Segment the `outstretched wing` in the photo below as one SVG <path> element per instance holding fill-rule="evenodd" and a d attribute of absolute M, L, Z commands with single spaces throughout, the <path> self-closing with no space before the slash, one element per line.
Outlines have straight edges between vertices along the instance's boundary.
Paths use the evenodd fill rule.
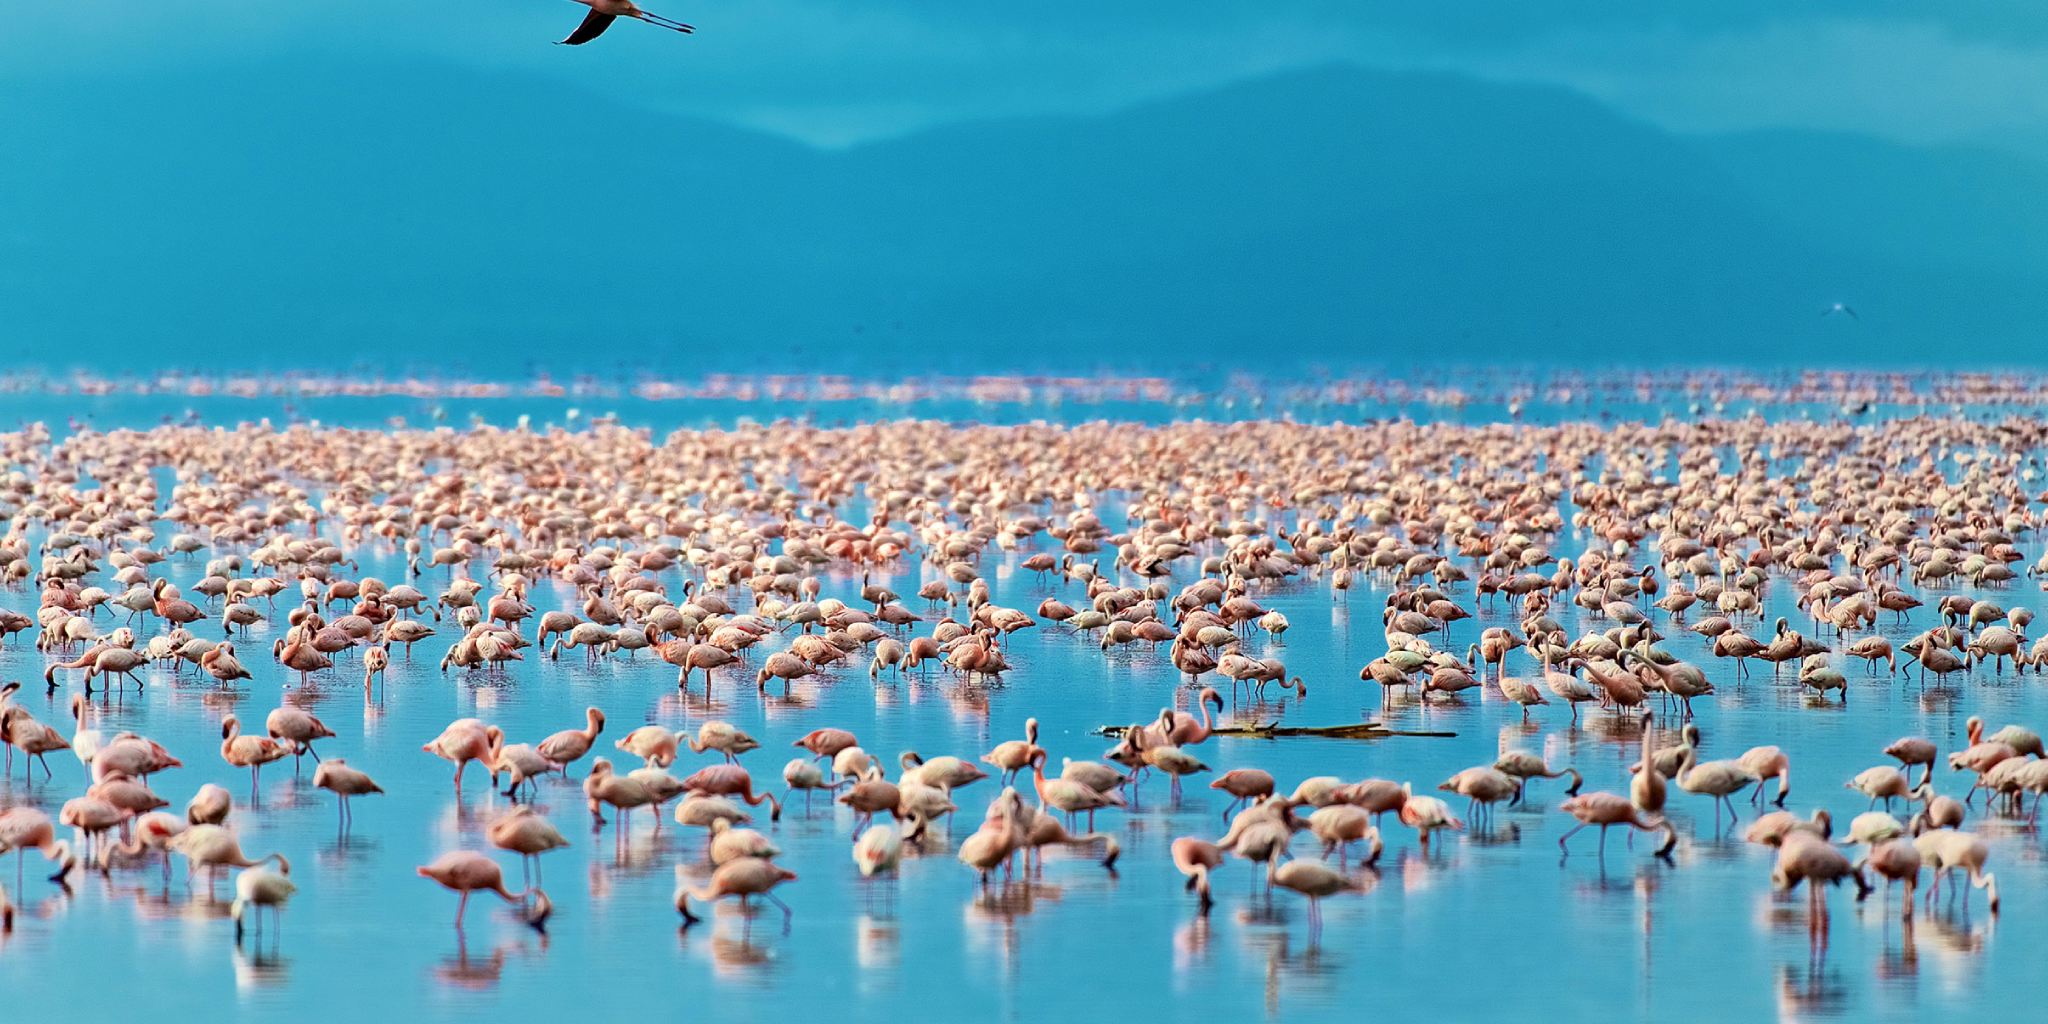
<path fill-rule="evenodd" d="M 615 15 L 601 13 L 593 9 L 567 38 L 558 42 L 562 45 L 579 45 L 599 37 L 615 19 Z"/>

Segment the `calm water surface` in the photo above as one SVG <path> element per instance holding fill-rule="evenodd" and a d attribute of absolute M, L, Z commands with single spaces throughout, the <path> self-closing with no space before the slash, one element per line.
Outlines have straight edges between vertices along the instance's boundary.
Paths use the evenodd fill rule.
<path fill-rule="evenodd" d="M 266 655 L 277 626 L 260 623 L 242 646 L 256 679 L 224 692 L 196 673 L 149 669 L 149 688 L 100 702 L 93 727 L 147 733 L 187 762 L 151 781 L 178 811 L 202 782 L 220 782 L 237 796 L 235 823 L 250 854 L 285 852 L 298 885 L 275 957 L 236 950 L 224 902 L 187 899 L 182 867 L 167 895 L 155 871 L 80 874 L 69 894 L 34 878 L 16 895 L 27 914 L 0 946 L 0 1021 L 150 1004 L 161 1021 L 303 1014 L 312 1019 L 540 1019 L 548 1015 L 718 1012 L 734 1020 L 789 1020 L 823 1012 L 850 1019 L 1086 1019 L 1167 1012 L 1183 1019 L 1354 1019 L 1362 1013 L 1428 1013 L 1447 1019 L 1575 1020 L 1850 1016 L 1888 1020 L 2019 1005 L 2039 993 L 2048 879 L 2040 835 L 2013 822 L 1985 824 L 2005 901 L 2001 918 L 1952 906 L 1901 927 L 1894 901 L 1833 893 L 1821 949 L 1803 896 L 1781 901 L 1768 889 L 1772 851 L 1744 844 L 1705 798 L 1672 792 L 1681 842 L 1670 866 L 1614 835 L 1603 860 L 1590 830 L 1560 859 L 1562 780 L 1535 782 L 1533 801 L 1422 856 L 1412 831 L 1389 825 L 1387 851 L 1372 891 L 1327 900 L 1323 934 L 1311 945 L 1302 902 L 1287 892 L 1266 900 L 1244 861 L 1226 863 L 1213 913 L 1200 917 L 1165 852 L 1177 835 L 1218 836 L 1226 798 L 1196 784 L 1171 804 L 1162 778 L 1147 781 L 1135 811 L 1098 816 L 1125 846 L 1117 872 L 1054 850 L 1040 876 L 985 894 L 953 853 L 999 788 L 989 779 L 955 794 L 964 811 L 891 880 L 861 880 L 848 855 L 852 812 L 799 798 L 778 825 L 758 820 L 802 878 L 779 891 L 796 912 L 788 930 L 773 910 L 749 920 L 727 903 L 685 934 L 670 903 L 674 864 L 701 862 L 705 834 L 636 815 L 629 848 L 617 854 L 610 828 L 596 835 L 575 784 L 549 778 L 538 804 L 575 844 L 544 862 L 556 914 L 542 938 L 488 896 L 472 902 L 466 936 L 451 927 L 456 898 L 412 871 L 447 849 L 486 849 L 482 826 L 507 803 L 474 767 L 458 802 L 445 763 L 419 749 L 453 718 L 479 716 L 526 743 L 580 724 L 587 704 L 611 717 L 598 751 L 643 722 L 682 730 L 714 716 L 740 725 L 764 744 L 742 760 L 761 782 L 777 781 L 793 739 L 824 725 L 852 729 L 871 752 L 977 757 L 1037 716 L 1052 757 L 1098 758 L 1111 742 L 1089 731 L 1191 703 L 1160 651 L 1101 653 L 1092 639 L 1045 627 L 1015 634 L 1004 680 L 967 684 L 945 673 L 873 685 L 863 670 L 843 670 L 767 698 L 731 669 L 684 700 L 659 660 L 528 659 L 501 676 L 435 669 L 454 627 L 394 663 L 373 701 L 365 699 L 355 656 L 302 690 Z M 1212 768 L 1264 767 L 1286 788 L 1310 774 L 1411 780 L 1420 791 L 1515 746 L 1586 772 L 1590 787 L 1624 792 L 1640 726 L 1594 710 L 1575 727 L 1563 707 L 1538 708 L 1528 721 L 1491 686 L 1423 708 L 1404 696 L 1385 708 L 1357 668 L 1382 650 L 1380 588 L 1334 595 L 1322 578 L 1284 583 L 1253 595 L 1293 621 L 1282 642 L 1253 641 L 1309 681 L 1309 698 L 1235 712 L 1313 725 L 1382 717 L 1395 728 L 1455 731 L 1455 738 L 1212 740 L 1196 749 Z M 1842 784 L 1908 733 L 1959 749 L 1965 717 L 2048 725 L 2042 682 L 1981 668 L 1939 690 L 1850 668 L 1849 705 L 1816 702 L 1760 665 L 1743 681 L 1695 635 L 1666 627 L 1666 648 L 1709 669 L 1720 694 L 1695 701 L 1709 759 L 1772 742 L 1793 757 L 1792 809 L 1830 808 L 1841 832 L 1867 801 Z M 258 808 L 247 807 L 249 776 L 218 758 L 220 721 L 230 712 L 255 725 L 285 698 L 310 708 L 340 735 L 319 747 L 374 775 L 389 794 L 357 800 L 352 830 L 339 831 L 333 799 L 281 761 L 264 770 Z M 18 763 L 0 801 L 55 809 L 85 788 L 83 767 L 60 752 L 54 781 L 24 784 Z M 1057 589 L 991 548 L 983 569 L 999 603 L 1031 610 Z M 34 680 L 48 661 L 19 639 L 0 653 L 0 678 Z M 70 728 L 63 701 L 32 682 L 22 695 L 40 719 Z M 1503 603 L 1453 627 L 1457 651 L 1488 626 L 1514 624 Z M 365 548 L 362 572 L 401 580 L 403 563 L 391 549 Z M 886 584 L 908 595 L 937 569 L 908 562 Z M 1797 615 L 1782 577 L 1769 585 L 1767 616 Z M 1896 644 L 1933 623 L 1928 614 L 1900 626 L 1887 615 L 1881 631 Z M 541 610 L 562 605 L 569 589 L 544 580 L 532 595 Z M 855 597 L 859 577 L 827 576 L 824 596 Z M 1593 624 L 1573 605 L 1553 610 L 1575 637 Z M 160 564 L 180 586 L 198 579 L 201 562 Z M 2033 596 L 2012 588 L 1984 594 L 2010 607 Z M 34 592 L 17 589 L 0 603 L 32 611 Z M 1565 534 L 1552 550 L 1575 554 L 1589 538 Z M 678 776 L 716 759 L 684 753 Z M 419 584 L 436 595 L 447 576 L 434 569 Z M 1510 670 L 1531 674 L 1535 663 L 1517 651 Z"/>

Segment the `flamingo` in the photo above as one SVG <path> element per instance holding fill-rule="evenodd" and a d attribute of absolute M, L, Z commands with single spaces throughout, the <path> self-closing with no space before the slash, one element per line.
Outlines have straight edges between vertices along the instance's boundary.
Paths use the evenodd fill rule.
<path fill-rule="evenodd" d="M 784 765 L 782 774 L 786 787 L 781 803 L 787 804 L 791 793 L 802 789 L 806 794 L 806 813 L 809 809 L 812 791 L 822 790 L 831 792 L 853 780 L 845 779 L 828 783 L 824 769 L 812 759 L 794 758 Z"/>
<path fill-rule="evenodd" d="M 1910 922 L 1914 912 L 1914 898 L 1923 861 L 1920 853 L 1912 841 L 1904 838 L 1895 838 L 1874 846 L 1858 868 L 1873 871 L 1887 879 L 1887 887 L 1894 881 L 1905 881 L 1902 916 Z"/>
<path fill-rule="evenodd" d="M 1643 714 L 1640 764 L 1649 769 L 1635 772 L 1630 781 L 1630 802 L 1637 810 L 1658 815 L 1662 811 L 1668 795 L 1664 775 L 1654 768 L 1655 753 L 1652 726 L 1655 713 L 1646 710 Z"/>
<path fill-rule="evenodd" d="M 1008 786 L 1018 772 L 1030 766 L 1033 759 L 1044 752 L 1037 744 L 1039 725 L 1037 718 L 1028 718 L 1025 725 L 1025 740 L 1010 740 L 999 744 L 979 760 L 1002 770 L 998 783 Z"/>
<path fill-rule="evenodd" d="M 462 931 L 467 902 L 472 894 L 479 891 L 494 893 L 507 902 L 524 906 L 523 920 L 538 931 L 544 931 L 546 921 L 552 912 L 552 903 L 538 887 L 531 887 L 517 894 L 505 889 L 502 873 L 498 865 L 483 854 L 459 850 L 444 854 L 428 865 L 418 867 L 415 873 L 461 894 L 454 923 L 458 932 Z"/>
<path fill-rule="evenodd" d="M 317 765 L 312 782 L 315 787 L 329 790 L 337 795 L 339 824 L 345 831 L 352 822 L 351 797 L 385 793 L 383 789 L 365 772 L 349 767 L 342 758 L 332 758 Z"/>
<path fill-rule="evenodd" d="M 1317 810 L 1308 819 L 1309 830 L 1324 843 L 1322 856 L 1325 861 L 1333 851 L 1340 855 L 1340 868 L 1347 866 L 1349 845 L 1354 842 L 1365 841 L 1368 845 L 1368 852 L 1361 864 L 1368 866 L 1376 863 L 1384 848 L 1377 828 L 1370 823 L 1370 812 L 1353 804 L 1337 803 Z"/>
<path fill-rule="evenodd" d="M 540 885 L 540 854 L 556 849 L 569 847 L 570 843 L 552 824 L 529 805 L 516 805 L 493 821 L 486 828 L 486 838 L 494 847 L 521 855 L 523 872 L 530 871 L 531 885 Z"/>
<path fill-rule="evenodd" d="M 1199 744 L 1207 740 L 1213 733 L 1215 727 L 1209 711 L 1212 702 L 1219 715 L 1223 708 L 1223 700 L 1219 692 L 1209 687 L 1203 687 L 1198 696 L 1198 706 L 1201 712 L 1199 720 L 1193 715 L 1168 709 L 1161 710 L 1158 722 L 1164 733 L 1165 742 L 1170 745 L 1183 747 Z"/>
<path fill-rule="evenodd" d="M 1677 841 L 1676 831 L 1667 818 L 1647 818 L 1629 799 L 1602 790 L 1570 797 L 1559 808 L 1574 818 L 1580 823 L 1559 838 L 1560 848 L 1569 856 L 1568 840 L 1585 827 L 1597 825 L 1600 829 L 1599 855 L 1604 858 L 1604 843 L 1608 828 L 1617 825 L 1625 825 L 1640 831 L 1666 831 L 1666 841 L 1655 853 L 1667 860 Z"/>
<path fill-rule="evenodd" d="M 281 931 L 281 912 L 298 887 L 289 879 L 290 865 L 280 854 L 276 858 L 277 868 L 273 870 L 260 866 L 246 870 L 236 879 L 236 897 L 230 907 L 230 917 L 235 921 L 235 936 L 238 946 L 243 938 L 245 917 L 251 909 L 256 910 L 256 928 L 260 947 L 262 910 L 268 908 L 276 921 L 275 930 Z"/>
<path fill-rule="evenodd" d="M 726 722 L 713 720 L 705 722 L 700 726 L 697 737 L 686 742 L 692 753 L 702 753 L 708 750 L 715 750 L 723 754 L 726 762 L 736 764 L 738 755 L 757 748 L 761 745 L 748 734 Z"/>
<path fill-rule="evenodd" d="M 1726 805 L 1732 821 L 1738 818 L 1729 796 L 1754 782 L 1756 778 L 1735 761 L 1726 760 L 1698 763 L 1696 748 L 1689 742 L 1682 752 L 1680 767 L 1674 780 L 1680 788 L 1695 794 L 1711 796 L 1716 802 L 1716 826 L 1718 830 L 1720 806 Z"/>
<path fill-rule="evenodd" d="M 1267 872 L 1268 883 L 1296 892 L 1309 899 L 1309 929 L 1311 940 L 1321 931 L 1320 903 L 1322 899 L 1344 892 L 1361 889 L 1360 883 L 1317 861 L 1295 860 L 1283 864 L 1275 859 L 1268 861 Z"/>
<path fill-rule="evenodd" d="M 70 743 L 54 728 L 28 717 L 24 713 L 0 723 L 6 725 L 6 740 L 23 753 L 25 784 L 32 776 L 31 760 L 44 766 L 47 782 L 53 775 L 46 759 L 47 753 L 70 748 Z"/>
<path fill-rule="evenodd" d="M 450 723 L 438 737 L 424 745 L 421 749 L 455 764 L 454 784 L 458 797 L 461 791 L 462 774 L 467 764 L 474 760 L 489 765 L 492 744 L 488 729 L 479 719 L 463 718 Z"/>
<path fill-rule="evenodd" d="M 884 824 L 871 827 L 861 833 L 852 850 L 852 857 L 858 869 L 864 877 L 890 873 L 900 866 L 903 842 L 899 831 L 892 825 Z"/>
<path fill-rule="evenodd" d="M 1492 806 L 1500 801 L 1513 798 L 1521 786 L 1517 779 L 1487 765 L 1464 769 L 1438 786 L 1439 790 L 1457 793 L 1468 797 L 1468 815 L 1477 818 L 1490 816 Z"/>
<path fill-rule="evenodd" d="M 83 694 L 73 694 L 69 702 L 70 710 L 74 717 L 75 729 L 70 741 L 70 747 L 83 766 L 89 768 L 105 741 L 99 730 L 86 728 L 83 723 L 83 715 L 87 706 L 87 701 Z"/>
<path fill-rule="evenodd" d="M 1989 856 L 1989 847 L 1975 834 L 1948 829 L 1939 829 L 1922 833 L 1911 841 L 1923 864 L 1933 872 L 1933 879 L 1928 888 L 1926 902 L 1930 908 L 1945 879 L 1951 879 L 1954 871 L 1962 869 L 1973 887 L 1986 889 L 1991 912 L 1995 915 L 2000 908 L 2000 899 L 1994 876 L 1982 870 Z M 1968 899 L 1968 889 L 1962 891 L 1966 909 Z M 1956 886 L 1951 882 L 1950 888 L 1952 897 Z"/>
<path fill-rule="evenodd" d="M 730 896 L 738 896 L 743 906 L 755 895 L 763 896 L 784 911 L 786 927 L 793 912 L 772 890 L 784 882 L 797 880 L 797 874 L 768 860 L 746 857 L 726 863 L 715 871 L 707 888 L 693 891 L 687 887 L 684 865 L 676 865 L 678 884 L 674 897 L 675 908 L 682 916 L 685 928 L 702 920 L 689 909 L 690 897 L 708 903 Z"/>
<path fill-rule="evenodd" d="M 1438 830 L 1463 831 L 1466 823 L 1450 814 L 1448 806 L 1441 800 L 1433 797 L 1413 796 L 1404 785 L 1405 798 L 1399 810 L 1398 817 L 1402 824 L 1417 829 L 1422 848 L 1427 852 L 1431 833 Z"/>
<path fill-rule="evenodd" d="M 17 855 L 17 888 L 21 887 L 25 851 L 34 849 L 43 854 L 47 861 L 59 865 L 58 870 L 48 880 L 62 884 L 77 864 L 69 843 L 55 838 L 55 831 L 49 816 L 39 809 L 23 806 L 0 812 L 0 855 L 12 849 Z"/>
<path fill-rule="evenodd" d="M 1881 765 L 1863 771 L 1844 785 L 1870 797 L 1869 807 L 1874 809 L 1877 801 L 1883 798 L 1889 811 L 1893 799 L 1902 798 L 1911 799 L 1911 787 L 1905 775 L 1898 770 L 1887 765 Z"/>
<path fill-rule="evenodd" d="M 202 786 L 188 803 L 186 810 L 186 818 L 189 824 L 223 824 L 232 810 L 232 799 L 227 790 L 217 785 L 209 783 Z"/>
<path fill-rule="evenodd" d="M 1223 864 L 1225 853 L 1214 843 L 1191 837 L 1182 837 L 1174 840 L 1170 847 L 1170 854 L 1177 869 L 1187 877 L 1186 889 L 1197 893 L 1199 906 L 1204 913 L 1214 904 L 1211 894 L 1209 875 Z"/>
<path fill-rule="evenodd" d="M 262 765 L 279 760 L 287 754 L 287 749 L 272 738 L 242 734 L 239 719 L 233 715 L 223 721 L 221 752 L 223 759 L 232 766 L 250 768 L 252 782 L 251 795 L 252 803 L 256 801 Z"/>
<path fill-rule="evenodd" d="M 171 840 L 170 849 L 187 857 L 187 885 L 189 890 L 195 873 L 204 868 L 208 873 L 210 893 L 218 880 L 218 872 L 224 867 L 254 868 L 268 860 L 277 860 L 282 867 L 286 861 L 281 853 L 273 853 L 252 860 L 243 853 L 239 840 L 234 833 L 219 825 L 202 824 L 191 826 Z"/>
<path fill-rule="evenodd" d="M 1041 803 L 1068 814 L 1070 822 L 1074 814 L 1084 812 L 1088 815 L 1088 831 L 1094 832 L 1093 814 L 1098 809 L 1109 807 L 1126 807 L 1126 801 L 1113 789 L 1107 792 L 1096 789 L 1082 782 L 1063 777 L 1050 780 L 1046 779 L 1043 769 L 1047 755 L 1042 750 L 1032 761 L 1035 789 Z"/>
<path fill-rule="evenodd" d="M 311 747 L 311 742 L 316 739 L 334 737 L 335 733 L 317 718 L 300 708 L 284 706 L 271 711 L 266 719 L 266 730 L 271 738 L 284 743 L 295 758 L 295 774 L 301 756 L 310 752 L 318 764 L 321 758 Z"/>
<path fill-rule="evenodd" d="M 814 760 L 834 759 L 844 750 L 858 747 L 858 742 L 854 734 L 843 729 L 826 728 L 813 731 L 793 742 L 791 746 L 806 749 L 814 755 Z"/>
<path fill-rule="evenodd" d="M 597 707 L 587 707 L 586 712 L 586 726 L 583 730 L 565 729 L 552 734 L 535 747 L 536 753 L 558 769 L 566 780 L 568 765 L 586 755 L 605 726 L 607 717 Z"/>
<path fill-rule="evenodd" d="M 632 808 L 654 804 L 657 799 L 643 782 L 629 777 L 616 775 L 609 759 L 597 758 L 583 781 L 583 788 L 591 812 L 598 825 L 604 824 L 599 804 L 610 804 L 616 811 L 615 845 L 623 846 L 625 833 L 629 825 L 627 814 Z"/>
<path fill-rule="evenodd" d="M 873 766 L 866 777 L 860 779 L 844 794 L 837 798 L 836 802 L 846 804 L 859 815 L 855 829 L 856 837 L 870 825 L 874 814 L 886 811 L 894 818 L 901 820 L 901 791 L 899 787 L 882 779 L 879 766 Z"/>
<path fill-rule="evenodd" d="M 1259 769 L 1233 769 L 1222 774 L 1210 784 L 1210 788 L 1223 791 L 1232 795 L 1233 799 L 1223 812 L 1223 819 L 1227 824 L 1232 813 L 1242 802 L 1272 796 L 1275 791 L 1275 781 L 1270 773 Z"/>
<path fill-rule="evenodd" d="M 747 770 L 736 764 L 715 764 L 702 769 L 682 781 L 683 791 L 699 794 L 721 796 L 735 796 L 752 807 L 767 801 L 771 807 L 771 821 L 779 820 L 782 808 L 781 803 L 773 794 L 766 791 L 754 794 L 752 779 Z"/>
<path fill-rule="evenodd" d="M 1811 903 L 1817 909 L 1821 906 L 1823 898 L 1822 884 L 1837 885 L 1846 877 L 1856 884 L 1859 900 L 1871 890 L 1868 882 L 1845 855 L 1825 840 L 1802 831 L 1789 832 L 1780 846 L 1777 861 L 1772 874 L 1773 888 L 1787 893 L 1802 882 L 1808 883 Z"/>
<path fill-rule="evenodd" d="M 1778 746 L 1758 746 L 1747 751 L 1736 760 L 1736 765 L 1750 774 L 1755 781 L 1752 802 L 1760 805 L 1763 794 L 1763 783 L 1774 778 L 1779 782 L 1774 804 L 1782 808 L 1789 792 L 1789 756 Z"/>

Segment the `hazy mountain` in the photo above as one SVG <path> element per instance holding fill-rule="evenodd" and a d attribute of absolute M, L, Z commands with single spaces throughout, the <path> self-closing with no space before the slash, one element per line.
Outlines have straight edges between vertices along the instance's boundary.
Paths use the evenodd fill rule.
<path fill-rule="evenodd" d="M 490 366 L 613 369 L 949 370 L 1176 366 L 1205 361 L 1274 367 L 1427 361 L 1938 362 L 1956 339 L 2003 345 L 2003 361 L 2028 361 L 2020 302 L 2045 270 L 2022 225 L 2003 222 L 1970 196 L 2038 198 L 2038 168 L 1825 136 L 1676 139 L 1565 91 L 1341 68 L 1290 74 L 1093 118 L 1034 118 L 962 125 L 840 151 L 819 151 L 751 132 L 619 106 L 541 81 L 416 65 L 311 63 L 98 81 L 0 80 L 0 314 L 5 336 L 48 363 Z M 1837 299 L 1859 306 L 1862 322 L 1817 316 Z M 1958 167 L 1936 188 L 1923 168 Z M 1888 207 L 1881 217 L 1856 217 L 1859 202 Z"/>

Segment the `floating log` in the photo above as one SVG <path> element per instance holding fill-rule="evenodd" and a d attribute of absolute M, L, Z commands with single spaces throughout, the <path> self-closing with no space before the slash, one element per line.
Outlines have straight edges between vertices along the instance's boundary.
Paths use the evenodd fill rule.
<path fill-rule="evenodd" d="M 1301 736 L 1354 739 L 1374 739 L 1392 736 L 1449 738 L 1458 735 L 1450 731 L 1409 731 L 1389 729 L 1377 722 L 1368 721 L 1359 723 L 1331 726 L 1282 726 L 1276 722 L 1225 726 L 1212 729 L 1212 735 L 1253 738 L 1272 738 Z M 1097 734 L 1112 738 L 1121 738 L 1129 726 L 1103 726 L 1093 730 Z"/>

